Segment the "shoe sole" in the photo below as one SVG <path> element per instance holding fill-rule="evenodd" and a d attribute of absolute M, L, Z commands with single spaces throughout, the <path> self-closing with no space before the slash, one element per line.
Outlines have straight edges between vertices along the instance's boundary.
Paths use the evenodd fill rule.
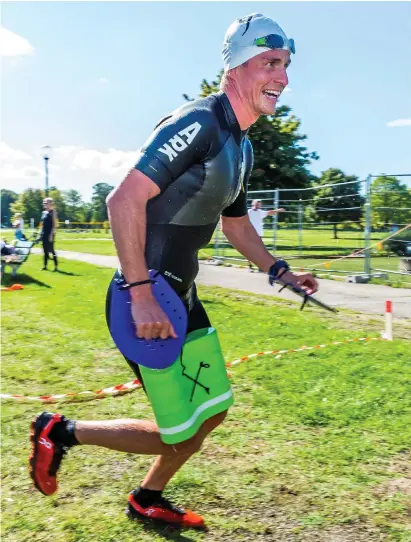
<path fill-rule="evenodd" d="M 37 441 L 41 431 L 36 425 L 37 418 L 32 421 L 31 426 L 30 438 L 31 446 L 31 453 L 29 459 L 29 463 L 30 467 L 29 469 L 31 478 L 37 490 L 39 490 L 42 494 L 46 494 L 44 492 L 37 482 L 35 475 L 35 471 L 38 451 L 38 445 Z"/>
<path fill-rule="evenodd" d="M 153 518 L 143 515 L 136 511 L 132 505 L 128 504 L 125 510 L 125 514 L 130 520 L 139 522 L 147 525 L 160 524 L 168 526 L 172 530 L 188 529 L 189 528 L 205 531 L 208 531 L 206 525 L 199 526 L 179 524 L 170 522 L 157 518 Z"/>
<path fill-rule="evenodd" d="M 36 489 L 46 496 L 50 496 L 52 494 L 45 493 L 38 483 L 35 474 L 36 470 L 36 466 L 38 451 L 38 439 L 43 428 L 44 427 L 40 427 L 39 421 L 41 414 L 32 421 L 31 426 L 30 438 L 31 446 L 31 453 L 29 459 L 29 467 L 30 476 L 33 482 Z"/>

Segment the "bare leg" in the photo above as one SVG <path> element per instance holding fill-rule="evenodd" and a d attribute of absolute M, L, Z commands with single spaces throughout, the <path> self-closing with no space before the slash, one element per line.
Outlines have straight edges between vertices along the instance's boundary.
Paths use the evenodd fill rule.
<path fill-rule="evenodd" d="M 144 488 L 154 490 L 163 490 L 166 485 L 174 475 L 188 460 L 194 453 L 200 449 L 202 443 L 208 434 L 220 424 L 226 416 L 227 411 L 215 416 L 204 422 L 194 439 L 189 445 L 188 453 L 184 453 L 174 456 L 168 456 L 160 455 L 155 461 L 141 485 Z"/>
<path fill-rule="evenodd" d="M 175 454 L 173 447 L 162 442 L 160 436 L 157 425 L 152 422 L 143 420 L 123 419 L 117 420 L 92 422 L 94 421 L 76 421 L 75 428 L 75 435 L 80 444 L 89 445 L 95 445 L 123 452 L 148 455 L 157 455 L 161 454 L 168 455 Z"/>
<path fill-rule="evenodd" d="M 76 421 L 75 428 L 75 435 L 80 444 L 87 445 L 95 445 L 123 452 L 148 455 L 176 456 L 195 453 L 207 434 L 224 420 L 226 413 L 221 413 L 205 421 L 196 435 L 190 439 L 176 445 L 165 444 L 161 439 L 157 425 L 153 422 L 142 420 L 125 419 L 95 422 L 91 421 Z"/>
<path fill-rule="evenodd" d="M 96 445 L 122 452 L 151 455 L 158 455 L 143 482 L 142 487 L 153 490 L 163 490 L 170 479 L 188 460 L 200 447 L 207 435 L 223 421 L 227 413 L 226 411 L 205 421 L 195 436 L 188 440 L 175 445 L 169 445 L 162 442 L 158 429 L 155 423 L 147 421 L 127 419 L 102 422 L 76 422 L 75 429 L 75 435 L 80 444 Z"/>

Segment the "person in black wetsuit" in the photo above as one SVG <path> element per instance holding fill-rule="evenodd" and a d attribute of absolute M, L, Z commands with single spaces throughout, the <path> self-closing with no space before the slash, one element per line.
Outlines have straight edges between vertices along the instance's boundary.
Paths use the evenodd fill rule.
<path fill-rule="evenodd" d="M 42 243 L 44 254 L 44 264 L 42 270 L 47 270 L 48 261 L 51 254 L 54 262 L 54 271 L 58 271 L 58 260 L 55 252 L 54 245 L 57 219 L 55 210 L 54 209 L 54 203 L 52 198 L 48 197 L 43 200 L 43 212 L 41 218 L 41 222 L 42 224 L 40 236 Z"/>
<path fill-rule="evenodd" d="M 274 258 L 267 250 L 249 220 L 246 203 L 246 187 L 253 163 L 252 146 L 247 136 L 248 129 L 262 115 L 273 115 L 279 95 L 288 83 L 287 70 L 295 45 L 274 21 L 260 14 L 253 14 L 235 21 L 228 29 L 223 46 L 224 72 L 220 92 L 184 105 L 161 120 L 139 153 L 135 166 L 107 200 L 113 236 L 124 277 L 128 283 L 147 280 L 149 268 L 159 270 L 183 300 L 188 312 L 188 331 L 210 326 L 210 321 L 197 295 L 194 281 L 198 271 L 197 252 L 208 243 L 220 218 L 225 235 L 234 247 L 257 266 L 274 277 L 281 275 L 283 279 L 312 293 L 317 290 L 317 283 L 310 274 L 292 274 L 286 262 Z M 129 510 L 134 517 L 155 519 L 184 526 L 204 527 L 204 519 L 195 513 L 177 508 L 161 495 L 169 480 L 200 447 L 205 437 L 226 417 L 226 411 L 208 419 L 193 438 L 172 446 L 162 442 L 156 423 L 144 420 L 120 420 L 92 422 L 68 420 L 59 414 L 43 413 L 35 419 L 32 436 L 33 446 L 31 473 L 37 488 L 45 494 L 52 494 L 57 488 L 56 467 L 46 472 L 46 467 L 50 462 L 59 465 L 64 451 L 77 444 L 96 445 L 128 453 L 151 454 L 158 456 L 140 487 L 129 495 Z M 176 337 L 174 329 L 152 294 L 150 283 L 130 288 L 132 314 L 138 336 L 146 339 Z M 44 469 L 35 467 L 40 460 Z M 45 439 L 46 445 L 40 446 L 40 439 Z"/>

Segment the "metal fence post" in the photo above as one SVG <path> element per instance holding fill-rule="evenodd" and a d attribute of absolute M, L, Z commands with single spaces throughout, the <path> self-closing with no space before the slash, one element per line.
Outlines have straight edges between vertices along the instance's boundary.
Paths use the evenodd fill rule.
<path fill-rule="evenodd" d="M 303 206 L 300 198 L 298 206 L 298 229 L 299 249 L 299 256 L 303 255 L 302 254 L 302 234 L 303 214 Z"/>
<path fill-rule="evenodd" d="M 278 215 L 276 212 L 273 216 L 273 247 L 272 251 L 274 255 L 275 255 L 277 248 L 277 239 L 278 219 Z M 274 210 L 278 209 L 279 205 L 279 190 L 277 187 L 274 192 Z"/>
<path fill-rule="evenodd" d="M 370 276 L 371 272 L 370 250 L 371 236 L 371 175 L 368 175 L 366 181 L 366 198 L 365 207 L 366 215 L 364 236 L 365 246 L 364 273 Z"/>

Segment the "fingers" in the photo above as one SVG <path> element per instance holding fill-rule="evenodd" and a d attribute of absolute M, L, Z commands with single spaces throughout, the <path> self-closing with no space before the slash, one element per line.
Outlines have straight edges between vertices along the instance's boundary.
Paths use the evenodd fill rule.
<path fill-rule="evenodd" d="M 168 338 L 168 337 L 177 338 L 177 335 L 171 323 L 167 321 L 167 322 L 142 323 L 138 323 L 136 327 L 137 336 L 146 340 L 150 340 L 160 338 L 164 340 Z"/>
<path fill-rule="evenodd" d="M 310 295 L 311 295 L 318 291 L 318 284 L 316 280 L 309 274 L 304 274 L 306 275 L 302 275 L 298 276 L 298 286 L 303 289 Z"/>

